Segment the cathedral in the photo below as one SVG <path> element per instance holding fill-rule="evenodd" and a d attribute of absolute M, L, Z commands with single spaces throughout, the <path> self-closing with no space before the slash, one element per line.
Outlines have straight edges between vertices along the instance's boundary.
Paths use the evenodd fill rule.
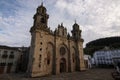
<path fill-rule="evenodd" d="M 36 10 L 36 12 L 33 18 L 34 20 L 33 26 L 32 26 L 30 30 L 31 36 L 31 42 L 29 58 L 28 71 L 28 75 L 31 77 L 38 77 L 53 74 L 59 74 L 64 72 L 68 72 L 81 71 L 85 70 L 84 60 L 83 53 L 83 41 L 84 41 L 81 37 L 81 30 L 79 29 L 79 25 L 75 22 L 72 27 L 73 28 L 71 31 L 72 35 L 70 36 L 63 24 L 58 25 L 58 28 L 55 29 L 55 31 L 50 30 L 47 23 L 48 23 L 49 16 L 45 7 L 44 7 L 42 3 Z"/>

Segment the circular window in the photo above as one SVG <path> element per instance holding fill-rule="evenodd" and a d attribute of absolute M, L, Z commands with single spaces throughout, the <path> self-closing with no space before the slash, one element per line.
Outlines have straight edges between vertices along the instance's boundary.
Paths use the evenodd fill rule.
<path fill-rule="evenodd" d="M 60 55 L 64 55 L 66 52 L 66 51 L 64 47 L 61 47 L 60 50 Z"/>

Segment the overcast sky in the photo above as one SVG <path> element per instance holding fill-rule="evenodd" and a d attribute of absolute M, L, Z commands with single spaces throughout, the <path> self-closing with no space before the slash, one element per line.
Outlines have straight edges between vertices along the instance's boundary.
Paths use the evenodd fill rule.
<path fill-rule="evenodd" d="M 59 23 L 60 25 L 62 21 L 63 23 L 63 24 L 68 30 L 68 32 L 71 32 L 72 26 L 74 24 L 75 18 L 80 27 L 80 28 L 82 31 L 82 37 L 84 40 L 84 47 L 87 42 L 100 38 L 115 36 L 120 36 L 120 0 L 44 0 L 44 5 L 47 9 L 47 13 L 49 14 L 48 27 L 49 25 L 52 30 L 56 29 Z M 31 36 L 29 31 L 30 29 L 33 24 L 33 16 L 36 12 L 36 8 L 40 5 L 41 5 L 41 0 L 0 0 L 0 45 L 17 46 L 29 46 L 30 44 Z"/>

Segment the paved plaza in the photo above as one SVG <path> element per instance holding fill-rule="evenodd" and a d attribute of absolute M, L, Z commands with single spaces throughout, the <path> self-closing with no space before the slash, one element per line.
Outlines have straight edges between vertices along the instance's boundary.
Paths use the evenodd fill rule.
<path fill-rule="evenodd" d="M 0 75 L 0 80 L 114 80 L 111 75 L 111 72 L 113 72 L 113 69 L 92 69 L 82 72 L 78 72 L 68 73 L 64 73 L 57 75 L 49 75 L 44 77 L 38 78 L 27 78 L 22 74 L 11 74 L 7 75 L 9 74 Z"/>

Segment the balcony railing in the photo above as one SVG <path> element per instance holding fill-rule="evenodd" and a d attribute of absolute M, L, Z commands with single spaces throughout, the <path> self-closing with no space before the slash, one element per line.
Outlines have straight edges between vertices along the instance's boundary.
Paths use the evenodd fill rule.
<path fill-rule="evenodd" d="M 1 58 L 7 58 L 9 56 L 5 54 L 1 56 L 3 57 Z"/>

